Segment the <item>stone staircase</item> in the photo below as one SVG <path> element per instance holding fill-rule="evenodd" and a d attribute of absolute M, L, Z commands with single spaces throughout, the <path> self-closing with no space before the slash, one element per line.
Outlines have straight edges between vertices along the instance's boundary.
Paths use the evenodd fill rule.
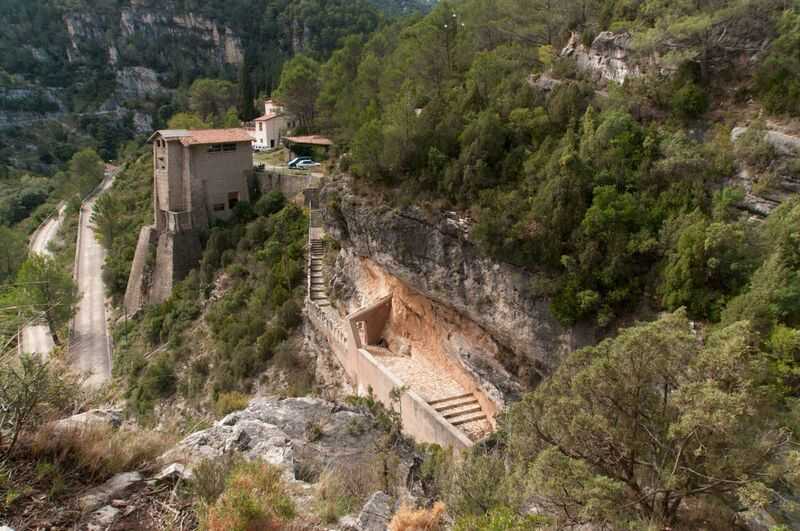
<path fill-rule="evenodd" d="M 488 420 L 477 399 L 472 393 L 467 393 L 459 395 L 435 400 L 427 402 L 451 424 L 463 430 L 469 434 L 476 433 L 483 431 L 488 427 Z"/>
<path fill-rule="evenodd" d="M 323 241 L 313 229 L 320 224 L 319 211 L 312 211 L 310 217 L 311 225 L 312 229 L 309 244 L 310 291 L 309 296 L 312 301 L 322 308 L 329 307 L 330 303 L 327 293 L 327 289 L 325 285 L 324 268 L 325 245 Z"/>

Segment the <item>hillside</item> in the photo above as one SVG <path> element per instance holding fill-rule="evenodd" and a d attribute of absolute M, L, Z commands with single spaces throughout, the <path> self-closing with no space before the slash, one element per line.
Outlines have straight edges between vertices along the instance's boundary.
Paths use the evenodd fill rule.
<path fill-rule="evenodd" d="M 96 203 L 96 235 L 108 253 L 103 270 L 112 335 L 114 379 L 97 391 L 78 386 L 68 358 L 44 362 L 10 352 L 0 360 L 0 520 L 18 530 L 92 525 L 113 529 L 298 529 L 316 531 L 529 531 L 534 530 L 800 531 L 800 3 L 786 1 L 40 2 L 0 13 L 16 23 L 0 43 L 31 42 L 29 62 L 12 71 L 12 56 L 2 57 L 11 91 L 28 84 L 38 104 L 69 116 L 102 121 L 93 112 L 131 113 L 121 127 L 234 128 L 271 94 L 300 123 L 288 135 L 327 135 L 309 171 L 288 171 L 286 147 L 260 156 L 265 165 L 251 170 L 247 136 L 228 153 L 243 153 L 236 178 L 252 201 L 213 205 L 225 213 L 184 230 L 177 215 L 212 211 L 209 203 L 175 213 L 174 224 L 139 232 L 152 221 L 158 148 L 143 142 L 134 132 L 97 146 L 113 149 L 124 161 L 113 188 Z M 138 282 L 158 284 L 149 273 L 181 252 L 170 248 L 169 236 L 190 233 L 204 250 L 196 265 L 163 302 L 139 308 L 121 305 L 136 253 Z M 30 178 L 10 169 L 1 214 L 18 222 L 66 177 Z M 54 20 L 52 41 L 21 35 L 20 20 Z M 180 194 L 209 185 L 181 169 Z M 93 141 L 116 134 L 93 121 L 95 129 L 75 128 Z M 86 151 L 70 165 L 77 180 L 81 157 L 96 167 L 97 158 Z M 195 147 L 200 165 L 219 139 Z M 5 113 L 19 120 L 27 112 L 21 103 Z M 4 271 L 8 284 L 33 278 Z M 158 220 L 168 207 L 155 202 Z"/>

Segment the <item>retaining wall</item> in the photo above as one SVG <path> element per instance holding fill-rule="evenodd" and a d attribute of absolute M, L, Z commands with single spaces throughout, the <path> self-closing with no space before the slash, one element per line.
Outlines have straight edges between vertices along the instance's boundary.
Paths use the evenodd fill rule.
<path fill-rule="evenodd" d="M 366 350 L 357 348 L 352 330 L 345 332 L 350 321 L 344 321 L 339 324 L 312 300 L 306 299 L 307 315 L 313 326 L 324 335 L 345 373 L 361 396 L 371 394 L 387 408 L 399 410 L 404 433 L 418 441 L 437 444 L 445 448 L 449 447 L 458 450 L 468 449 L 473 444 L 465 434 L 448 422 L 416 393 L 409 389 L 404 389 L 403 383 L 381 364 Z M 398 400 L 393 400 L 392 393 L 396 390 L 400 391 Z"/>
<path fill-rule="evenodd" d="M 271 169 L 255 171 L 255 175 L 259 188 L 262 193 L 267 193 L 271 191 L 279 191 L 288 198 L 291 199 L 299 195 L 309 188 L 319 187 L 320 181 L 319 177 L 308 174 L 293 172 L 288 170 L 282 171 Z"/>

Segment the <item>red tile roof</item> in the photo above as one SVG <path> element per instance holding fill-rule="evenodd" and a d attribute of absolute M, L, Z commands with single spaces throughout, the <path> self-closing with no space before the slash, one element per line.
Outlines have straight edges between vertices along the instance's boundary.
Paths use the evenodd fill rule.
<path fill-rule="evenodd" d="M 221 129 L 193 130 L 189 131 L 189 135 L 181 138 L 181 143 L 186 146 L 193 145 L 219 143 L 251 142 L 252 138 L 250 134 L 246 129 L 240 128 L 233 128 L 231 129 Z"/>
<path fill-rule="evenodd" d="M 325 137 L 318 135 L 310 135 L 308 136 L 304 136 L 286 137 L 286 140 L 291 143 L 302 144 L 314 145 L 321 146 L 333 146 L 333 141 Z"/>

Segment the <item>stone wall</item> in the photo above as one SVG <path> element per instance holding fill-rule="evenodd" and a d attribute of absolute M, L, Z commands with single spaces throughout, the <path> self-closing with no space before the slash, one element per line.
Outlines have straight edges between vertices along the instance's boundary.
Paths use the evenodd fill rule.
<path fill-rule="evenodd" d="M 147 301 L 147 294 L 151 278 L 150 271 L 146 271 L 149 256 L 155 249 L 158 239 L 158 234 L 154 226 L 150 225 L 142 228 L 140 232 L 124 298 L 124 307 L 127 314 L 132 315 L 145 305 Z"/>
<path fill-rule="evenodd" d="M 304 193 L 305 190 L 319 186 L 320 182 L 320 178 L 316 176 L 287 171 L 279 171 L 275 169 L 263 169 L 255 171 L 255 176 L 258 186 L 262 193 L 268 193 L 272 191 L 279 191 L 290 200 Z"/>

